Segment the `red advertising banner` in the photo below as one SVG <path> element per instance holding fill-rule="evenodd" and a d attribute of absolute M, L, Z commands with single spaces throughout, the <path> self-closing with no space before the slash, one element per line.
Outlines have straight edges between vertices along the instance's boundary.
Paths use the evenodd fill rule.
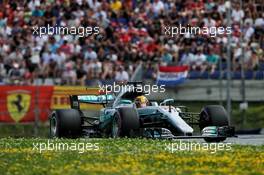
<path fill-rule="evenodd" d="M 51 99 L 53 92 L 54 86 L 0 86 L 0 122 L 31 122 L 35 121 L 35 116 L 38 116 L 40 121 L 46 121 L 47 117 L 50 112 Z"/>

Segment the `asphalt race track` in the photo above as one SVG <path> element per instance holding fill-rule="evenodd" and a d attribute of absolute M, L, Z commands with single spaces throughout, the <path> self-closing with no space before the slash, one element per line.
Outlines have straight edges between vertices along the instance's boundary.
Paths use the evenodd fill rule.
<path fill-rule="evenodd" d="M 233 144 L 246 145 L 264 145 L 264 136 L 263 134 L 261 135 L 239 135 L 235 138 L 229 138 L 224 142 L 228 142 Z"/>
<path fill-rule="evenodd" d="M 237 137 L 228 138 L 224 141 L 225 143 L 229 143 L 241 145 L 264 145 L 264 135 L 262 134 L 260 135 L 237 135 Z M 206 142 L 203 139 L 185 139 L 189 141 Z"/>

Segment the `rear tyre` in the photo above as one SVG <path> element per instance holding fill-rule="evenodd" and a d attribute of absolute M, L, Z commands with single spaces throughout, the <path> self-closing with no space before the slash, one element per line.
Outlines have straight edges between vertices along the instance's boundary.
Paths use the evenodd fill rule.
<path fill-rule="evenodd" d="M 117 138 L 121 136 L 121 128 L 122 130 L 121 125 L 122 127 L 121 123 L 122 125 L 121 121 L 122 123 L 121 118 L 119 112 L 116 112 L 113 118 L 111 128 L 111 137 L 113 138 Z"/>
<path fill-rule="evenodd" d="M 139 130 L 140 125 L 139 121 L 139 117 L 136 109 L 131 107 L 121 107 L 123 108 L 119 108 L 118 110 L 115 114 L 113 118 L 112 123 L 111 136 L 114 138 L 121 137 L 125 137 L 125 136 L 129 137 L 133 137 L 134 134 L 132 133 L 138 133 L 135 131 Z"/>
<path fill-rule="evenodd" d="M 228 117 L 228 115 L 224 107 L 219 105 L 210 105 L 203 108 L 200 114 L 199 124 L 200 130 L 201 130 L 208 126 L 219 126 L 217 127 L 224 126 L 229 126 Z M 225 137 L 221 137 L 217 138 L 205 138 L 203 139 L 207 142 L 220 142 L 225 140 L 227 138 Z"/>
<path fill-rule="evenodd" d="M 52 113 L 50 119 L 50 137 L 53 138 L 73 138 L 80 137 L 81 135 L 81 125 L 82 125 L 80 112 L 78 110 L 72 109 L 65 109 L 61 110 L 57 110 Z"/>

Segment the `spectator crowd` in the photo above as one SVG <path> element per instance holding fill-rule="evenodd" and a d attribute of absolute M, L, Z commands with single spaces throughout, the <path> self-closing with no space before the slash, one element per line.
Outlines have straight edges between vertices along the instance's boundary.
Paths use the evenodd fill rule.
<path fill-rule="evenodd" d="M 164 25 L 179 26 L 220 27 L 227 27 L 227 7 L 224 0 L 19 0 L 0 0 L 0 83 L 5 84 L 57 84 L 94 86 L 101 83 L 122 82 L 129 81 L 139 64 L 142 64 L 145 69 L 144 78 L 156 79 L 158 65 L 189 65 L 190 70 L 214 72 L 219 66 L 219 62 L 225 63 L 227 59 L 227 35 L 223 34 L 212 37 L 204 35 L 193 35 L 188 33 L 171 37 L 165 36 L 162 29 Z M 257 70 L 260 64 L 264 62 L 263 50 L 264 46 L 264 6 L 262 0 L 243 0 L 242 8 L 239 1 L 233 0 L 231 10 L 231 21 L 232 33 L 231 37 L 232 55 L 232 71 L 240 70 L 242 66 L 247 70 Z M 83 37 L 76 35 L 47 35 L 40 37 L 33 34 L 33 27 L 48 26 L 53 26 L 100 27 L 100 34 Z"/>

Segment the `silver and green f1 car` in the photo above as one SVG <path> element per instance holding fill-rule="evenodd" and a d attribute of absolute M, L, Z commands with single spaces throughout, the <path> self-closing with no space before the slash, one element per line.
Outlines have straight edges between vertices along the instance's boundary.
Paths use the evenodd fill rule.
<path fill-rule="evenodd" d="M 218 142 L 223 141 L 228 137 L 234 136 L 234 127 L 229 126 L 227 111 L 222 106 L 214 105 L 205 106 L 200 113 L 189 112 L 187 107 L 181 106 L 173 106 L 175 100 L 171 99 L 166 99 L 159 104 L 156 102 L 150 102 L 149 105 L 138 109 L 135 104 L 135 98 L 141 95 L 144 95 L 144 92 L 139 92 L 130 89 L 130 90 L 121 91 L 119 94 L 87 95 L 74 95 L 70 96 L 71 109 L 56 110 L 51 113 L 50 118 L 50 133 L 51 137 L 62 137 L 66 138 L 87 137 L 110 137 L 114 138 L 123 137 L 136 137 L 159 138 L 177 138 L 181 139 L 188 138 L 202 138 L 208 142 Z M 81 110 L 80 103 L 99 104 L 105 105 L 97 114 L 90 115 L 89 111 Z M 200 129 L 200 134 L 196 134 L 193 129 L 196 124 Z"/>

